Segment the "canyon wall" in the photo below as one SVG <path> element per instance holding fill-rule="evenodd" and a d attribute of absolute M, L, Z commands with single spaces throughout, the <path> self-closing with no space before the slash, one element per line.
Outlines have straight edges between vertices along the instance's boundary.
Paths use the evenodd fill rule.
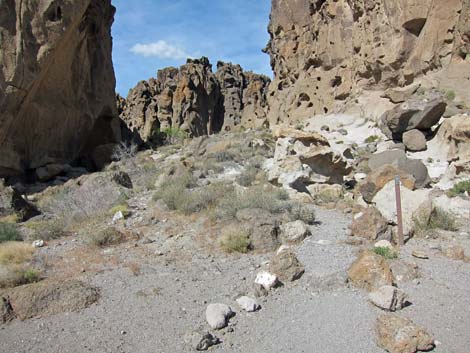
<path fill-rule="evenodd" d="M 0 8 L 0 176 L 20 175 L 29 170 L 53 163 L 68 163 L 80 156 L 89 153 L 98 145 L 118 141 L 120 137 L 120 128 L 115 101 L 115 80 L 111 55 L 112 49 L 111 28 L 115 11 L 110 0 L 1 0 Z"/>
<path fill-rule="evenodd" d="M 266 99 L 266 94 L 269 78 L 249 72 L 245 72 L 240 66 L 229 63 L 218 62 L 216 72 L 212 72 L 212 66 L 207 58 L 197 59 L 188 59 L 187 63 L 179 68 L 170 67 L 158 71 L 157 77 L 139 83 L 135 88 L 131 89 L 125 101 L 120 98 L 120 117 L 127 125 L 129 129 L 139 134 L 143 141 L 150 141 L 156 132 L 170 128 L 176 128 L 186 131 L 192 136 L 199 136 L 232 129 L 237 126 L 252 127 L 265 125 L 267 108 Z"/>
<path fill-rule="evenodd" d="M 423 75 L 449 69 L 456 81 L 468 78 L 468 63 L 466 59 L 470 49 L 470 0 L 393 0 L 273 0 L 269 28 L 270 40 L 265 50 L 270 56 L 274 77 L 268 93 L 269 119 L 271 124 L 301 120 L 315 115 L 331 112 L 337 103 L 341 104 L 363 89 L 385 89 L 391 87 L 408 85 Z"/>

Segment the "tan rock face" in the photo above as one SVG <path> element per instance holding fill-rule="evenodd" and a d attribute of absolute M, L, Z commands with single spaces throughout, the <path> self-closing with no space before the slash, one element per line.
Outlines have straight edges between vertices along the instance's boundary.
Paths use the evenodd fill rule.
<path fill-rule="evenodd" d="M 438 132 L 437 137 L 444 146 L 450 146 L 448 156 L 448 162 L 454 162 L 458 173 L 463 172 L 470 173 L 470 116 L 464 115 L 459 115 L 445 120 Z"/>
<path fill-rule="evenodd" d="M 270 108 L 269 119 L 271 123 L 300 120 L 314 115 L 330 112 L 337 101 L 341 102 L 362 88 L 379 88 L 384 89 L 412 83 L 415 78 L 429 71 L 446 67 L 455 62 L 459 62 L 467 55 L 469 48 L 467 37 L 470 22 L 466 21 L 470 12 L 469 6 L 465 0 L 435 1 L 400 0 L 396 1 L 378 0 L 359 1 L 351 0 L 325 1 L 299 0 L 272 0 L 271 20 L 269 30 L 271 38 L 265 51 L 271 56 L 271 63 L 275 76 L 268 95 Z"/>
<path fill-rule="evenodd" d="M 143 81 L 130 91 L 125 103 L 117 101 L 122 110 L 121 117 L 126 123 L 130 130 L 137 132 L 144 141 L 151 141 L 156 131 L 171 128 L 179 128 L 185 130 L 192 136 L 201 136 L 224 130 L 230 130 L 237 126 L 258 127 L 266 125 L 266 92 L 269 81 L 267 77 L 249 72 L 244 72 L 240 66 L 221 62 L 217 63 L 217 73 L 212 73 L 212 67 L 207 58 L 203 58 L 195 60 L 188 59 L 187 63 L 178 69 L 172 67 L 159 70 L 156 79 L 152 78 L 147 81 Z"/>
<path fill-rule="evenodd" d="M 112 42 L 110 32 L 115 10 L 110 0 L 30 0 L 16 1 L 0 1 L 0 36 L 1 40 L 0 63 L 0 175 L 13 175 L 51 163 L 64 163 L 90 151 L 99 144 L 120 140 L 120 134 L 115 101 L 115 82 L 111 56 Z"/>
<path fill-rule="evenodd" d="M 351 227 L 351 232 L 353 236 L 364 238 L 370 240 L 375 240 L 387 234 L 388 227 L 388 223 L 386 219 L 382 216 L 378 210 L 373 207 L 369 207 L 359 216 L 353 220 Z"/>

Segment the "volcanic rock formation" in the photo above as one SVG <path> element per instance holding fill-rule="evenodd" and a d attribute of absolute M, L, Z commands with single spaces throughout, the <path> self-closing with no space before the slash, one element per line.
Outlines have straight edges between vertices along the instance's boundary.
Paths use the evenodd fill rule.
<path fill-rule="evenodd" d="M 275 78 L 269 88 L 269 122 L 274 123 L 301 120 L 314 115 L 331 112 L 337 102 L 342 102 L 362 89 L 382 89 L 410 84 L 418 77 L 432 71 L 446 70 L 441 83 L 448 86 L 451 77 L 463 79 L 462 72 L 468 77 L 468 64 L 464 61 L 470 50 L 469 33 L 470 0 L 451 0 L 447 1 L 433 0 L 399 0 L 395 1 L 377 0 L 356 1 L 352 0 L 272 0 L 272 9 L 269 30 L 271 38 L 265 50 L 270 56 Z"/>
<path fill-rule="evenodd" d="M 30 169 L 35 169 L 48 164 L 70 162 L 82 155 L 89 153 L 98 145 L 119 141 L 120 130 L 115 101 L 115 81 L 111 55 L 112 43 L 110 29 L 113 22 L 115 9 L 109 0 L 0 0 L 0 36 L 1 40 L 0 63 L 0 177 L 21 174 Z"/>
<path fill-rule="evenodd" d="M 240 66 L 229 63 L 218 62 L 216 74 L 212 73 L 212 66 L 206 57 L 199 59 L 188 59 L 187 63 L 179 68 L 170 67 L 158 71 L 157 78 L 152 78 L 147 81 L 142 81 L 134 88 L 130 90 L 125 104 L 118 98 L 122 112 L 120 116 L 127 124 L 130 129 L 140 134 L 141 138 L 145 141 L 151 140 L 155 132 L 169 128 L 177 128 L 187 131 L 192 136 L 197 136 L 209 134 L 223 130 L 229 130 L 238 125 L 251 126 L 263 125 L 266 121 L 266 92 L 269 81 L 267 77 L 249 72 L 244 72 Z"/>

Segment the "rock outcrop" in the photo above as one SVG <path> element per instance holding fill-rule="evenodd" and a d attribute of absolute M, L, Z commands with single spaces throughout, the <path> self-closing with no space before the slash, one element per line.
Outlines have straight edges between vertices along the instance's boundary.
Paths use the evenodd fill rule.
<path fill-rule="evenodd" d="M 7 176 L 22 174 L 26 171 L 53 163 L 66 163 L 92 151 L 97 145 L 119 141 L 120 130 L 115 101 L 115 81 L 111 55 L 112 43 L 110 30 L 115 10 L 110 0 L 21 0 L 0 1 L 0 36 L 1 40 L 0 63 L 0 175 Z"/>
<path fill-rule="evenodd" d="M 171 128 L 182 129 L 194 137 L 232 129 L 239 125 L 253 127 L 266 125 L 266 92 L 269 82 L 269 78 L 249 72 L 244 72 L 240 66 L 229 63 L 217 62 L 217 71 L 213 73 L 212 66 L 207 58 L 198 59 L 188 59 L 186 64 L 178 68 L 170 67 L 158 71 L 157 77 L 139 83 L 135 88 L 131 89 L 125 103 L 118 97 L 118 105 L 122 110 L 121 117 L 132 131 L 137 132 L 144 141 L 151 141 L 155 136 L 155 132 Z"/>
<path fill-rule="evenodd" d="M 270 86 L 268 97 L 269 108 L 269 122 L 274 123 L 300 120 L 314 115 L 328 113 L 334 108 L 336 102 L 342 102 L 362 89 L 384 89 L 411 84 L 417 78 L 427 73 L 447 69 L 453 74 L 445 75 L 445 85 L 450 85 L 447 78 L 459 76 L 456 72 L 466 72 L 462 66 L 470 49 L 469 28 L 470 3 L 465 0 L 451 0 L 447 1 L 427 0 L 423 1 L 409 0 L 388 1 L 384 0 L 369 0 L 365 1 L 347 0 L 330 1 L 326 0 L 272 0 L 271 20 L 269 25 L 270 41 L 265 50 L 270 56 L 275 78 Z"/>

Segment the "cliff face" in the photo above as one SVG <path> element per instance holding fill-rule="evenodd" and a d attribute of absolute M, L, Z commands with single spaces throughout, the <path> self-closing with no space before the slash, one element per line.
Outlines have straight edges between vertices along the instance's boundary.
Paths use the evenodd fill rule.
<path fill-rule="evenodd" d="M 266 77 L 243 71 L 239 65 L 228 64 L 219 62 L 217 66 L 218 70 L 214 73 L 208 59 L 204 58 L 194 60 L 190 59 L 178 69 L 172 67 L 159 70 L 156 79 L 152 78 L 147 81 L 143 81 L 130 91 L 120 115 L 130 129 L 137 132 L 144 141 L 148 141 L 158 129 L 162 130 L 171 127 L 188 131 L 192 137 L 209 134 L 224 130 L 229 130 L 237 126 L 251 126 L 266 123 L 266 91 L 270 80 Z"/>
<path fill-rule="evenodd" d="M 342 102 L 362 89 L 382 89 L 410 84 L 417 78 L 427 73 L 444 69 L 465 59 L 470 49 L 469 39 L 470 35 L 470 1 L 466 0 L 398 0 L 394 1 L 380 0 L 273 0 L 269 31 L 271 38 L 265 51 L 270 55 L 275 78 L 270 87 L 268 97 L 270 122 L 293 121 L 329 112 L 337 102 Z"/>
<path fill-rule="evenodd" d="M 0 2 L 0 127 L 0 176 L 20 174 L 29 169 L 34 169 L 47 164 L 70 162 L 82 154 L 90 153 L 97 145 L 118 141 L 120 136 L 115 99 L 115 81 L 111 55 L 112 41 L 110 32 L 115 10 L 110 0 L 6 0 Z"/>

